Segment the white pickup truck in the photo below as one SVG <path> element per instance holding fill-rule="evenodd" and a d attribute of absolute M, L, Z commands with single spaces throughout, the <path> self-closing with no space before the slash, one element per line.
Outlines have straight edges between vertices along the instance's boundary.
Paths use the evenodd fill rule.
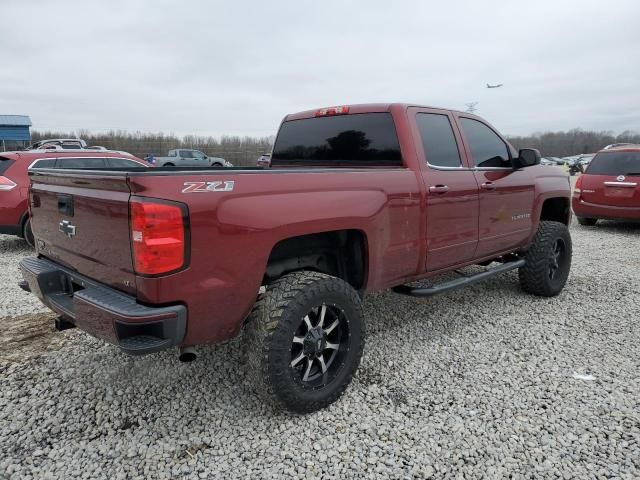
<path fill-rule="evenodd" d="M 191 149 L 174 149 L 168 151 L 168 156 L 164 157 L 153 157 L 152 161 L 157 167 L 166 166 L 172 166 L 187 167 L 191 166 L 200 167 L 210 166 L 217 167 L 232 167 L 231 163 L 222 158 L 216 157 L 210 157 L 200 151 Z"/>

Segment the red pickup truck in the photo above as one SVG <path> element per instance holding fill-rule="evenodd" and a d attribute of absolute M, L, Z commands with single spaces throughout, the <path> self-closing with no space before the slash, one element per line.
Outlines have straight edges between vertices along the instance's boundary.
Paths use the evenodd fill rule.
<path fill-rule="evenodd" d="M 528 149 L 517 151 L 486 121 L 467 113 L 402 104 L 371 104 L 326 108 L 286 116 L 275 141 L 269 169 L 176 168 L 60 171 L 41 169 L 31 172 L 30 209 L 38 256 L 22 260 L 23 286 L 59 314 L 58 329 L 77 326 L 135 356 L 179 345 L 183 361 L 195 358 L 194 345 L 225 341 L 246 328 L 250 369 L 263 391 L 272 393 L 287 409 L 310 412 L 334 402 L 346 388 L 359 363 L 364 346 L 365 326 L 362 304 L 365 293 L 391 288 L 399 294 L 425 297 L 518 268 L 523 290 L 541 296 L 558 295 L 568 278 L 571 260 L 569 177 L 559 170 L 539 166 L 539 152 Z M 424 287 L 407 284 L 473 264 L 488 266 L 484 271 Z"/>

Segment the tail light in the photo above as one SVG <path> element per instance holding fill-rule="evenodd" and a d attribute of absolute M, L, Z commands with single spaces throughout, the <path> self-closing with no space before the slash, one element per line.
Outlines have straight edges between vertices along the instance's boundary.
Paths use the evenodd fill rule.
<path fill-rule="evenodd" d="M 156 201 L 138 198 L 130 200 L 130 224 L 134 269 L 137 274 L 146 275 L 155 275 L 164 274 L 176 271 L 186 266 L 188 247 L 188 231 L 187 226 L 188 216 L 186 206 L 176 202 Z"/>
<path fill-rule="evenodd" d="M 584 175 L 580 175 L 578 178 L 574 187 L 574 192 L 573 190 L 574 195 L 579 197 L 581 195 L 583 179 Z"/>
<path fill-rule="evenodd" d="M 349 106 L 336 106 L 334 107 L 330 107 L 321 109 L 316 111 L 315 115 L 316 117 L 323 116 L 330 116 L 348 114 L 349 112 Z"/>
<path fill-rule="evenodd" d="M 8 178 L 3 176 L 0 176 L 0 191 L 7 191 L 11 190 L 17 186 L 15 182 L 14 182 Z"/>

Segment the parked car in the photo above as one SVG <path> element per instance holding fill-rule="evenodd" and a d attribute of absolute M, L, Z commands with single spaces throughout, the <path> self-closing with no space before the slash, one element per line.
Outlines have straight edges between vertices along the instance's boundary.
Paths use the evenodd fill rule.
<path fill-rule="evenodd" d="M 423 298 L 517 269 L 523 290 L 536 295 L 555 296 L 563 289 L 571 265 L 570 188 L 566 173 L 539 166 L 540 153 L 531 149 L 516 150 L 483 118 L 467 113 L 401 104 L 372 104 L 325 108 L 286 116 L 276 137 L 269 170 L 186 170 L 159 168 L 133 172 L 64 172 L 42 169 L 30 171 L 33 230 L 38 239 L 37 256 L 22 260 L 23 288 L 32 292 L 60 316 L 58 329 L 76 326 L 136 356 L 180 345 L 181 360 L 195 359 L 195 345 L 226 341 L 246 328 L 249 370 L 261 392 L 271 392 L 286 408 L 305 413 L 333 403 L 348 386 L 362 355 L 366 330 L 362 302 L 365 293 L 392 288 L 400 294 Z M 476 264 L 493 265 L 484 271 L 427 286 L 412 286 L 411 282 Z"/>
<path fill-rule="evenodd" d="M 604 149 L 595 155 L 584 173 L 577 179 L 572 198 L 572 207 L 578 221 L 581 225 L 590 226 L 595 225 L 598 219 L 640 220 L 640 145 L 626 145 Z"/>
<path fill-rule="evenodd" d="M 557 164 L 557 165 L 561 165 L 565 163 L 564 162 L 562 158 L 558 157 L 550 156 L 551 157 L 546 157 L 548 160 L 553 162 Z"/>
<path fill-rule="evenodd" d="M 573 156 L 565 157 L 561 158 L 559 163 L 563 165 L 567 165 L 569 167 L 573 166 L 577 161 L 580 156 L 581 155 L 575 155 Z"/>
<path fill-rule="evenodd" d="M 632 143 L 622 142 L 618 143 L 616 143 L 610 144 L 604 147 L 603 146 L 603 150 L 608 150 L 608 149 L 620 147 L 625 146 L 633 145 Z"/>
<path fill-rule="evenodd" d="M 148 167 L 147 163 L 129 154 L 121 152 L 100 152 L 99 157 L 94 154 L 77 151 L 52 151 L 30 150 L 17 152 L 4 152 L 0 154 L 0 234 L 16 235 L 24 238 L 29 245 L 33 246 L 34 240 L 28 210 L 27 194 L 28 190 L 28 177 L 27 172 L 29 168 L 100 168 L 111 169 L 115 168 Z"/>
<path fill-rule="evenodd" d="M 33 144 L 24 150 L 33 150 L 54 149 L 75 150 L 79 150 L 87 148 L 87 144 L 84 140 L 75 138 L 77 139 L 47 139 L 39 141 Z"/>
<path fill-rule="evenodd" d="M 572 176 L 583 172 L 583 164 L 579 161 L 584 157 L 588 157 L 588 155 L 583 154 L 567 157 L 562 158 L 558 160 L 559 165 L 565 168 L 566 171 Z"/>
<path fill-rule="evenodd" d="M 540 163 L 541 165 L 548 166 L 558 166 L 558 162 L 552 157 L 542 157 Z"/>
<path fill-rule="evenodd" d="M 269 168 L 271 163 L 271 155 L 272 154 L 268 153 L 260 156 L 257 161 L 257 166 L 263 168 Z"/>
<path fill-rule="evenodd" d="M 584 171 L 591 161 L 594 158 L 595 154 L 583 154 L 577 159 L 577 163 L 579 163 L 582 167 L 583 171 Z"/>
<path fill-rule="evenodd" d="M 198 150 L 188 149 L 174 149 L 168 151 L 168 156 L 164 157 L 153 156 L 155 165 L 159 167 L 164 166 L 199 167 L 207 167 L 211 166 L 216 167 L 232 167 L 231 163 L 222 158 L 216 157 L 210 157 Z"/>

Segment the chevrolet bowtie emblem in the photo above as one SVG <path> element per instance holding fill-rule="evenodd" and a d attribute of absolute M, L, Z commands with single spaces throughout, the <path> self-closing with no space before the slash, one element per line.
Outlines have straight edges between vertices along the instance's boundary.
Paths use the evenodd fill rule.
<path fill-rule="evenodd" d="M 75 236 L 76 232 L 76 227 L 67 220 L 64 220 L 59 223 L 59 231 L 66 235 L 67 237 L 71 238 Z"/>

